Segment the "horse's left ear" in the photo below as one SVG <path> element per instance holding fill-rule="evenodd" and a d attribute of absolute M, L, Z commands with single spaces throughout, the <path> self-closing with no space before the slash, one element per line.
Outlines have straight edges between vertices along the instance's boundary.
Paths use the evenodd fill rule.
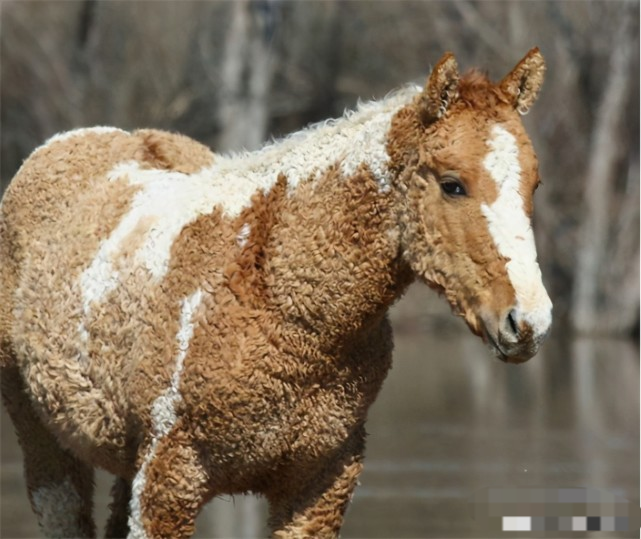
<path fill-rule="evenodd" d="M 432 71 L 427 83 L 420 96 L 419 105 L 421 116 L 424 123 L 430 123 L 444 115 L 451 102 L 457 97 L 458 93 L 459 75 L 457 62 L 453 54 L 448 52 L 443 55 Z"/>
<path fill-rule="evenodd" d="M 523 115 L 527 113 L 536 100 L 543 83 L 545 70 L 545 62 L 543 57 L 538 48 L 534 47 L 525 56 L 507 76 L 500 82 L 500 87 L 518 112 Z"/>

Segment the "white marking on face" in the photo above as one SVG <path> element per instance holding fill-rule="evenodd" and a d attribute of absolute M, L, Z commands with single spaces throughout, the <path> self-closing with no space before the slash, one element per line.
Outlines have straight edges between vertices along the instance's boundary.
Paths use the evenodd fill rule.
<path fill-rule="evenodd" d="M 248 239 L 251 232 L 251 228 L 249 224 L 245 223 L 241 228 L 237 236 L 237 243 L 239 247 L 243 248 L 246 244 Z"/>
<path fill-rule="evenodd" d="M 40 487 L 33 492 L 32 497 L 33 504 L 42 532 L 48 537 L 78 537 L 82 535 L 81 531 L 78 527 L 79 515 L 82 510 L 82 500 L 68 476 L 62 483 L 49 485 Z"/>
<path fill-rule="evenodd" d="M 129 538 L 140 539 L 146 539 L 147 535 L 142 522 L 142 514 L 141 497 L 146 485 L 146 473 L 149 465 L 155 457 L 158 445 L 163 438 L 167 436 L 177 421 L 176 406 L 182 399 L 179 389 L 180 379 L 183 371 L 184 363 L 194 331 L 194 323 L 195 313 L 202 300 L 202 291 L 199 289 L 184 299 L 181 304 L 180 325 L 176 338 L 178 351 L 176 357 L 175 366 L 169 387 L 159 396 L 154 401 L 151 408 L 153 439 L 140 467 L 132 483 L 132 496 L 130 502 L 130 510 L 129 523 L 130 531 Z"/>
<path fill-rule="evenodd" d="M 193 174 L 151 169 L 142 169 L 133 161 L 118 164 L 107 176 L 109 182 L 126 181 L 141 188 L 134 196 L 129 210 L 109 236 L 101 244 L 93 261 L 80 277 L 84 316 L 89 315 L 91 302 L 99 302 L 120 283 L 122 276 L 116 260 L 125 247 L 128 236 L 145 219 L 153 223 L 146 227 L 143 241 L 134 254 L 134 266 L 143 266 L 156 279 L 162 278 L 168 271 L 171 247 L 182 229 L 202 215 L 210 214 L 218 206 L 227 217 L 234 218 L 250 205 L 252 196 L 259 191 L 266 193 L 275 185 L 280 174 L 285 175 L 291 194 L 300 182 L 318 177 L 331 166 L 338 163 L 342 174 L 353 175 L 361 164 L 367 164 L 376 176 L 382 193 L 389 189 L 391 179 L 385 142 L 393 115 L 420 91 L 420 87 L 409 87 L 383 100 L 359 106 L 358 110 L 340 119 L 313 126 L 254 152 L 219 157 L 213 165 Z"/>
<path fill-rule="evenodd" d="M 534 236 L 531 226 L 531 222 L 525 212 L 522 198 L 519 192 L 521 177 L 518 146 L 515 137 L 501 125 L 495 125 L 491 132 L 492 136 L 488 143 L 490 151 L 482 163 L 498 186 L 498 198 L 490 205 L 482 204 L 481 209 L 487 220 L 490 233 L 500 254 L 509 260 L 506 265 L 507 272 L 515 292 L 518 310 L 522 320 L 531 326 L 537 335 L 545 334 L 551 323 L 551 301 L 542 283 L 541 272 L 538 264 Z"/>

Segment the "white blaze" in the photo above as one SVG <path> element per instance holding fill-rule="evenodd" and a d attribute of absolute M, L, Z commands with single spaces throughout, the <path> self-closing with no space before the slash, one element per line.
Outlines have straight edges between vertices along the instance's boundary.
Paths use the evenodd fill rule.
<path fill-rule="evenodd" d="M 508 259 L 506 266 L 508 275 L 515 291 L 518 311 L 520 318 L 531 326 L 537 334 L 545 333 L 551 324 L 551 302 L 542 282 L 531 223 L 525 211 L 522 197 L 519 191 L 521 176 L 518 147 L 515 137 L 501 125 L 495 125 L 491 130 L 492 137 L 488 142 L 490 151 L 482 163 L 498 186 L 498 197 L 492 205 L 482 204 L 481 209 L 488 222 L 488 228 L 500 254 Z"/>

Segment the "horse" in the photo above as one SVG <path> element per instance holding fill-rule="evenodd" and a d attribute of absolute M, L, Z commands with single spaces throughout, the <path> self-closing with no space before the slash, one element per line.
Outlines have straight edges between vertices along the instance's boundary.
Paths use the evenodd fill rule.
<path fill-rule="evenodd" d="M 336 537 L 362 468 L 367 414 L 390 368 L 393 342 L 387 310 L 416 279 L 435 289 L 504 362 L 520 363 L 535 355 L 551 326 L 552 304 L 542 282 L 532 228 L 533 194 L 539 182 L 537 158 L 520 119 L 534 104 L 543 82 L 545 63 L 535 47 L 497 84 L 475 69 L 460 75 L 454 54 L 446 53 L 432 70 L 425 85 L 407 85 L 377 101 L 362 103 L 339 119 L 319 123 L 254 151 L 216 155 L 200 143 L 178 134 L 149 129 L 128 132 L 112 127 L 83 128 L 55 135 L 27 158 L 6 190 L 0 208 L 0 360 L 2 400 L 14 424 L 23 453 L 29 499 L 44 534 L 53 537 L 93 537 L 96 532 L 92 516 L 93 470 L 99 466 L 116 476 L 106 537 L 189 538 L 199 509 L 216 495 L 253 492 L 268 499 L 272 537 Z"/>

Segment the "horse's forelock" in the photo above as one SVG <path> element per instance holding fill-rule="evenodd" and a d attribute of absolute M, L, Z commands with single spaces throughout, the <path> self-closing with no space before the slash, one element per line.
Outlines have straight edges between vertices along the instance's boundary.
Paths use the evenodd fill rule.
<path fill-rule="evenodd" d="M 477 69 L 471 69 L 461 77 L 458 88 L 458 99 L 467 106 L 476 109 L 492 109 L 505 104 L 509 104 L 509 99 L 498 85 L 494 84 L 489 78 L 486 73 Z"/>

